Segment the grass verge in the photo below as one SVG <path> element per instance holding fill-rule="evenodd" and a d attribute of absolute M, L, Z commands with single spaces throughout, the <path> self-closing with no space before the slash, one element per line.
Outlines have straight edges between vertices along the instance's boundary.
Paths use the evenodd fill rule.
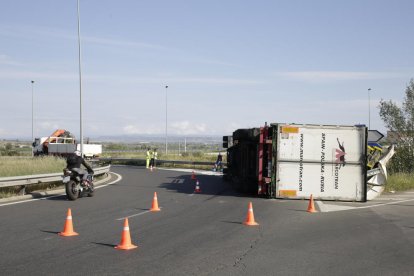
<path fill-rule="evenodd" d="M 43 157 L 5 157 L 0 157 L 0 177 L 16 176 L 29 175 L 41 174 L 62 172 L 63 168 L 67 165 L 65 159 L 57 157 L 49 156 Z"/>
<path fill-rule="evenodd" d="M 387 182 L 385 186 L 385 190 L 386 192 L 395 191 L 404 191 L 414 189 L 414 174 L 400 173 L 394 173 L 396 174 L 389 175 Z"/>

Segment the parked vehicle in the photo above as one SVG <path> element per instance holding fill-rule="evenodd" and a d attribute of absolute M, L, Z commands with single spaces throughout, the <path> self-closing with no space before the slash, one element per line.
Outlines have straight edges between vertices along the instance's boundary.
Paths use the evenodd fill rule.
<path fill-rule="evenodd" d="M 74 136 L 69 131 L 61 129 L 57 129 L 51 136 L 46 137 L 36 138 L 33 144 L 33 151 L 35 156 L 44 155 L 52 155 L 65 156 L 72 153 L 76 150 L 81 150 L 81 145 L 76 141 Z M 102 153 L 102 144 L 95 144 L 83 143 L 83 157 L 88 158 L 92 158 L 99 157 Z"/>
<path fill-rule="evenodd" d="M 69 200 L 75 200 L 86 195 L 86 196 L 90 197 L 94 196 L 94 185 L 93 180 L 94 178 L 92 174 L 89 174 L 86 179 L 86 181 L 82 181 L 82 177 L 74 171 L 65 168 L 63 171 L 63 179 L 62 181 L 65 186 L 66 194 Z"/>

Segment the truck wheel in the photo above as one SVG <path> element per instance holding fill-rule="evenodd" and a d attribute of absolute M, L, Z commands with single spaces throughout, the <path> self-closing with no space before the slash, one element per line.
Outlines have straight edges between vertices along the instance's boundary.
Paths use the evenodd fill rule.
<path fill-rule="evenodd" d="M 78 184 L 74 181 L 72 180 L 65 184 L 66 192 L 66 194 L 69 200 L 76 200 L 79 196 L 80 192 L 78 188 Z"/>

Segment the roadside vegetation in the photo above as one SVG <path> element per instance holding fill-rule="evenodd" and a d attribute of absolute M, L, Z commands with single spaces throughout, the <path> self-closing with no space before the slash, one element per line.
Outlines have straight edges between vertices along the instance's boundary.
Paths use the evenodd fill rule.
<path fill-rule="evenodd" d="M 0 156 L 0 177 L 9 177 L 27 175 L 55 173 L 62 172 L 62 171 L 66 164 L 65 160 L 62 158 L 48 156 L 46 157 L 41 157 L 31 158 L 33 157 Z M 28 193 L 38 190 L 43 190 L 52 189 L 58 187 L 62 183 L 45 183 L 43 184 L 38 184 L 28 185 L 24 190 L 22 186 L 8 187 L 0 188 L 0 198 L 3 198 L 17 195 L 23 192 Z"/>
<path fill-rule="evenodd" d="M 404 191 L 414 189 L 414 174 L 400 173 L 394 173 L 389 176 L 385 187 L 385 191 L 387 192 L 400 191 Z"/>
<path fill-rule="evenodd" d="M 26 175 L 41 174 L 62 172 L 62 171 L 66 164 L 65 159 L 57 157 L 48 156 L 31 158 L 32 157 L 10 157 L 0 156 L 0 177 L 17 176 Z"/>
<path fill-rule="evenodd" d="M 414 79 L 411 79 L 405 90 L 405 97 L 401 106 L 390 100 L 389 101 L 383 100 L 380 101 L 379 109 L 380 116 L 388 130 L 393 134 L 394 140 L 389 142 L 396 144 L 396 152 L 387 167 L 390 174 L 385 189 L 388 191 L 398 191 L 414 189 Z"/>

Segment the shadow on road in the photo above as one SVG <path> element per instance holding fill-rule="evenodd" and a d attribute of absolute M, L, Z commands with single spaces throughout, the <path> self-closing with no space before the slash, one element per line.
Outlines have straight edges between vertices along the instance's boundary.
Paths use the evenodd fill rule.
<path fill-rule="evenodd" d="M 242 222 L 238 221 L 220 221 L 224 223 L 237 224 L 244 224 Z"/>
<path fill-rule="evenodd" d="M 94 242 L 90 242 L 93 244 L 105 246 L 113 248 L 116 246 L 118 245 L 105 243 Z"/>
<path fill-rule="evenodd" d="M 189 195 L 195 193 L 197 180 L 198 181 L 198 185 L 201 192 L 196 194 L 204 194 L 216 196 L 248 197 L 251 198 L 257 196 L 249 194 L 244 194 L 237 191 L 232 187 L 231 183 L 224 181 L 221 176 L 211 175 L 203 175 L 201 174 L 196 176 L 196 179 L 192 179 L 192 175 L 182 175 L 175 177 L 168 177 L 172 180 L 167 183 L 163 183 L 158 186 L 162 188 L 180 193 L 188 194 Z"/>
<path fill-rule="evenodd" d="M 60 232 L 53 231 L 43 230 L 39 230 L 42 232 L 51 234 L 55 234 L 55 235 L 59 233 L 61 232 L 59 231 Z"/>

